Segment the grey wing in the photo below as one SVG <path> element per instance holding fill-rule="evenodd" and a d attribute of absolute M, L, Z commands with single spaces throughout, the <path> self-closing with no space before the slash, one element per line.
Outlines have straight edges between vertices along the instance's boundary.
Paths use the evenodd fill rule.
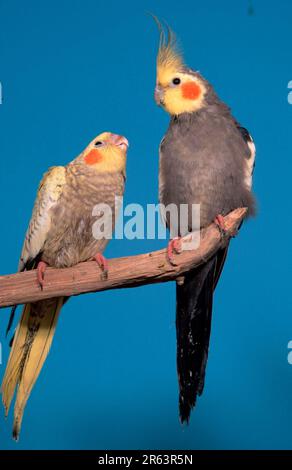
<path fill-rule="evenodd" d="M 167 221 L 165 207 L 162 205 L 165 181 L 164 182 L 163 174 L 161 170 L 161 163 L 162 159 L 161 154 L 161 148 L 163 144 L 165 137 L 166 136 L 164 136 L 160 143 L 159 148 L 159 197 L 160 204 L 159 208 L 161 220 L 164 226 L 167 226 Z"/>

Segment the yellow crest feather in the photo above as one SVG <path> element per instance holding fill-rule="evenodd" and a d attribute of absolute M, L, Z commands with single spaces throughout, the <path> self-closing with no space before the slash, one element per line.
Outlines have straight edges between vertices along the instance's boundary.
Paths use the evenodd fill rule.
<path fill-rule="evenodd" d="M 174 33 L 166 23 L 166 33 L 162 24 L 158 19 L 158 18 L 152 15 L 158 27 L 160 34 L 159 46 L 157 58 L 157 82 L 163 85 L 168 82 L 169 78 L 173 73 L 177 72 L 182 71 L 184 65 L 183 61 L 182 56 L 178 49 L 176 37 Z"/>

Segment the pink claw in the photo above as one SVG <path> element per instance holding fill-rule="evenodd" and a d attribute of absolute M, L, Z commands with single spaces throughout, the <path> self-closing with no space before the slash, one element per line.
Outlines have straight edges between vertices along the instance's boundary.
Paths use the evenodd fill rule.
<path fill-rule="evenodd" d="M 217 227 L 218 227 L 221 237 L 221 239 L 225 238 L 226 234 L 226 226 L 224 217 L 220 214 L 219 214 L 215 217 L 214 222 Z"/>
<path fill-rule="evenodd" d="M 167 248 L 167 257 L 169 262 L 174 266 L 177 264 L 174 262 L 173 255 L 174 253 L 177 254 L 181 253 L 182 247 L 181 239 L 177 237 L 169 241 Z"/>
<path fill-rule="evenodd" d="M 94 256 L 94 260 L 95 260 L 102 271 L 105 278 L 109 277 L 108 276 L 108 262 L 106 258 L 100 253 L 98 253 Z"/>
<path fill-rule="evenodd" d="M 218 214 L 215 218 L 214 223 L 223 231 L 227 230 L 226 229 L 225 221 L 224 217 L 220 214 Z"/>
<path fill-rule="evenodd" d="M 41 288 L 42 290 L 44 286 L 44 276 L 46 269 L 48 265 L 48 264 L 42 261 L 40 261 L 37 266 L 37 279 L 39 284 Z"/>

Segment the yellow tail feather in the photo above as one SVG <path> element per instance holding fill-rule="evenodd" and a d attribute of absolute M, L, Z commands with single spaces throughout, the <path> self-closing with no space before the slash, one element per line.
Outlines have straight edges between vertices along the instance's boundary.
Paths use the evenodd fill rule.
<path fill-rule="evenodd" d="M 19 435 L 24 409 L 27 401 L 44 363 L 50 349 L 55 331 L 58 317 L 62 306 L 64 302 L 64 298 L 55 298 L 42 301 L 32 304 L 25 305 L 20 322 L 17 328 L 1 388 L 4 407 L 7 415 L 17 386 L 17 393 L 14 411 L 14 419 L 13 436 L 16 440 Z"/>

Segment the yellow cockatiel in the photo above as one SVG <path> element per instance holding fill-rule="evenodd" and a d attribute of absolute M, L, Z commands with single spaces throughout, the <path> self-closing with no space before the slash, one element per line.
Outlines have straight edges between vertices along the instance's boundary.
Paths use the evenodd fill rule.
<path fill-rule="evenodd" d="M 37 276 L 41 288 L 43 288 L 45 267 L 49 265 L 57 268 L 68 267 L 87 260 L 95 258 L 103 270 L 106 268 L 106 261 L 102 254 L 108 241 L 107 237 L 96 239 L 93 230 L 93 225 L 96 221 L 93 210 L 98 204 L 105 204 L 113 210 L 109 215 L 113 228 L 115 220 L 115 198 L 123 196 L 125 181 L 125 172 L 128 143 L 126 137 L 106 132 L 96 137 L 77 158 L 66 166 L 53 167 L 45 174 L 39 188 L 31 219 L 25 239 L 19 265 L 19 271 L 37 268 Z M 20 431 L 24 408 L 50 349 L 60 311 L 64 303 L 65 298 L 54 298 L 25 305 L 14 339 L 2 385 L 2 399 L 7 415 L 16 389 L 17 391 L 14 415 L 13 437 L 17 439 Z"/>

